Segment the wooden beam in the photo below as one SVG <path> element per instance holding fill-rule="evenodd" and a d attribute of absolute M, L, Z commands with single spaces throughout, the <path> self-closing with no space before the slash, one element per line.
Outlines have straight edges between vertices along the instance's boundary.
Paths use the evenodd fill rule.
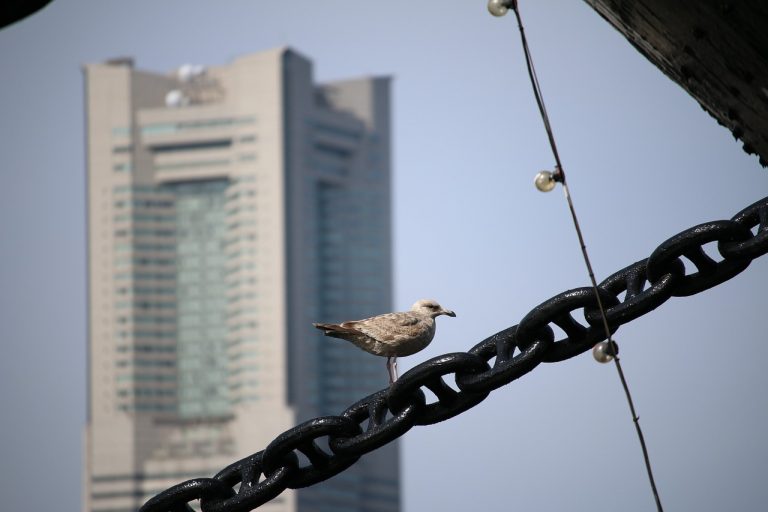
<path fill-rule="evenodd" d="M 709 113 L 722 125 L 729 129 L 734 137 L 742 141 L 746 153 L 757 155 L 762 166 L 768 166 L 768 0 L 584 0 L 592 7 L 658 68 L 687 91 Z"/>

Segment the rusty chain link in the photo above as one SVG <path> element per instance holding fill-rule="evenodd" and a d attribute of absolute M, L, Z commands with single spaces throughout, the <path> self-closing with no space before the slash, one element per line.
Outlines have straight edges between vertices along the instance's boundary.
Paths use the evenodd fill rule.
<path fill-rule="evenodd" d="M 483 340 L 467 352 L 451 353 L 433 358 L 409 370 L 389 388 L 381 390 L 353 404 L 339 415 L 312 419 L 282 433 L 263 450 L 234 463 L 211 478 L 198 478 L 175 485 L 146 502 L 139 512 L 190 512 L 190 501 L 200 499 L 202 512 L 245 512 L 256 508 L 279 495 L 284 490 L 305 487 L 325 480 L 345 470 L 362 456 L 398 438 L 416 425 L 428 425 L 449 419 L 473 407 L 486 398 L 490 392 L 528 373 L 542 362 L 557 362 L 579 355 L 605 338 L 593 288 L 577 288 L 554 296 L 531 310 L 519 323 Z M 768 200 L 768 196 L 745 208 L 731 219 L 704 223 L 681 232 L 659 245 L 648 258 L 632 264 L 606 278 L 598 287 L 611 332 L 658 307 L 671 297 L 693 295 L 727 281 L 748 267 L 752 260 L 768 253 Z M 717 261 L 705 252 L 704 245 L 714 243 L 722 259 Z M 550 324 L 555 324 L 565 332 L 566 338 L 556 341 Z M 572 312 L 583 309 L 587 327 L 573 319 Z M 697 271 L 686 275 L 682 257 L 688 258 Z M 436 402 L 428 404 L 422 388 L 428 388 L 437 398 Z M 458 392 L 442 379 L 454 375 Z M 309 462 L 302 466 L 298 452 Z"/>

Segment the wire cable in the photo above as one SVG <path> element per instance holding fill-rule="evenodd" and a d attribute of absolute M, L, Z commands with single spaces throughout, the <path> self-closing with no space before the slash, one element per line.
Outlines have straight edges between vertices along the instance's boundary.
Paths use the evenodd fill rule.
<path fill-rule="evenodd" d="M 599 293 L 597 284 L 584 239 L 565 177 L 565 172 L 562 165 L 549 118 L 544 102 L 534 64 L 516 0 L 512 0 L 510 8 L 515 13 L 521 38 L 527 68 L 534 94 L 542 119 L 556 164 L 554 178 L 562 184 L 565 196 L 590 279 L 596 298 L 607 340 L 607 353 L 611 355 L 625 394 L 641 447 L 646 469 L 658 512 L 664 512 L 653 474 L 648 451 L 630 391 L 618 356 L 607 319 L 604 306 Z"/>

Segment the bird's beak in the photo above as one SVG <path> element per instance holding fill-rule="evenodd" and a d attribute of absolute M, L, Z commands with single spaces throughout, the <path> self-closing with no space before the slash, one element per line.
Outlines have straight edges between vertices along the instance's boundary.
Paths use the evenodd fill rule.
<path fill-rule="evenodd" d="M 451 317 L 456 317 L 455 311 L 443 309 L 442 312 L 444 314 Z"/>

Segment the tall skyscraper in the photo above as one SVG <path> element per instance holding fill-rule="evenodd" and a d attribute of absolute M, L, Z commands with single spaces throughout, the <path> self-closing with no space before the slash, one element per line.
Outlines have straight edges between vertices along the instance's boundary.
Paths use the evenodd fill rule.
<path fill-rule="evenodd" d="M 345 342 L 322 337 L 310 324 L 314 321 L 337 321 L 390 311 L 392 299 L 389 79 L 382 76 L 314 85 L 311 62 L 286 48 L 245 56 L 218 67 L 183 66 L 169 75 L 135 70 L 131 58 L 84 66 L 87 114 L 89 397 L 86 435 L 84 508 L 85 512 L 134 512 L 147 498 L 184 479 L 212 475 L 232 462 L 261 449 L 279 433 L 312 416 L 338 413 L 361 397 L 386 385 L 385 363 Z M 351 469 L 318 486 L 284 494 L 261 508 L 267 511 L 397 511 L 399 507 L 398 448 L 390 445 L 361 459 Z"/>

